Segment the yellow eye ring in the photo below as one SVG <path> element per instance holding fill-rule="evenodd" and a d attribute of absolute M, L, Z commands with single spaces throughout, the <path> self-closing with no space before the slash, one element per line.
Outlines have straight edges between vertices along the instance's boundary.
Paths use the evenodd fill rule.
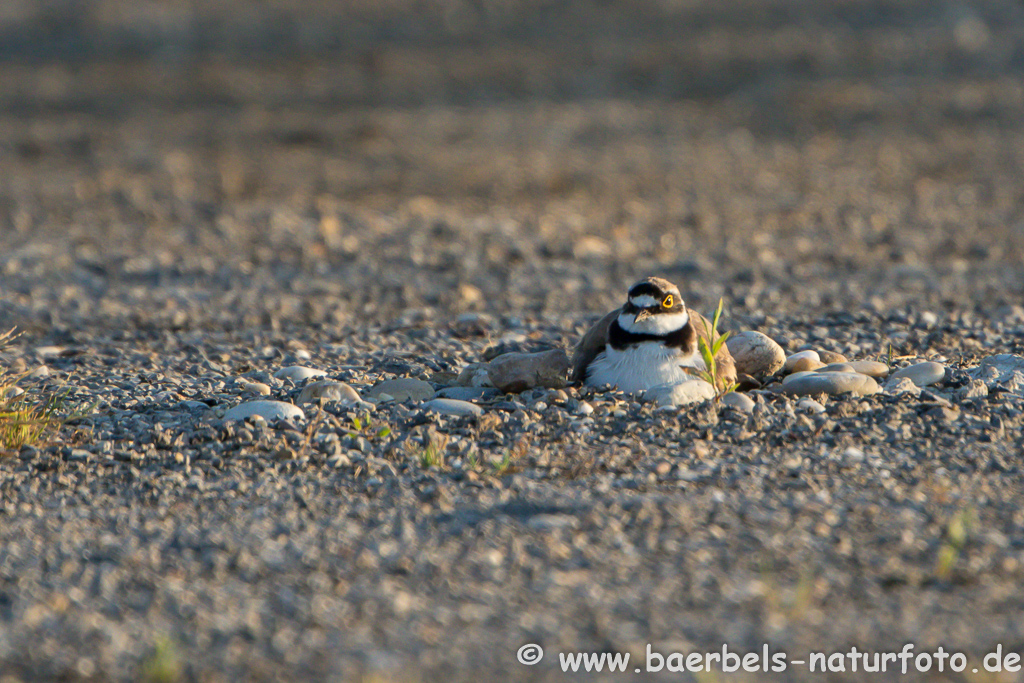
<path fill-rule="evenodd" d="M 663 308 L 672 308 L 674 301 L 673 296 L 670 294 L 663 299 L 662 304 Z"/>

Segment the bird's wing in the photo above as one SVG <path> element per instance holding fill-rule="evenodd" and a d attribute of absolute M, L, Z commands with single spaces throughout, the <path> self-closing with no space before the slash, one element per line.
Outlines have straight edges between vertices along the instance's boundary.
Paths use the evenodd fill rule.
<path fill-rule="evenodd" d="M 581 340 L 574 351 L 572 358 L 572 371 L 570 377 L 570 383 L 580 383 L 586 379 L 586 369 L 599 353 L 605 349 L 608 337 L 608 331 L 611 324 L 621 311 L 621 307 L 610 312 L 591 327 Z"/>
<path fill-rule="evenodd" d="M 737 372 L 735 362 L 724 342 L 715 357 L 716 365 L 716 379 L 722 380 L 727 385 L 735 383 L 737 379 Z M 690 309 L 690 319 L 696 330 L 699 337 L 704 338 L 710 349 L 713 342 L 711 336 L 712 326 L 709 321 L 696 311 Z"/>

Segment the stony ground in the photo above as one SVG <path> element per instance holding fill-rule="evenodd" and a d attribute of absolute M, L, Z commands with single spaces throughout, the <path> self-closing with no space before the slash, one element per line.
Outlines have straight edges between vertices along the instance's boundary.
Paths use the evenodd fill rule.
<path fill-rule="evenodd" d="M 3 681 L 573 680 L 557 671 L 557 652 L 722 649 L 790 652 L 948 648 L 978 661 L 997 644 L 1024 653 L 1024 396 L 1012 381 L 972 398 L 968 370 L 995 353 L 1024 354 L 1024 91 L 1019 76 L 1022 11 L 1011 3 L 932 3 L 644 5 L 646 15 L 614 2 L 572 11 L 538 3 L 532 20 L 496 4 L 277 6 L 266 17 L 215 2 L 196 12 L 104 1 L 69 29 L 30 4 L 12 6 L 0 20 L 7 47 L 0 54 L 0 324 L 23 332 L 0 356 L 30 397 L 66 391 L 68 405 L 92 408 L 54 440 L 0 457 L 0 675 Z M 711 403 L 667 412 L 622 395 L 570 388 L 480 399 L 481 417 L 442 417 L 410 403 L 330 404 L 293 422 L 224 422 L 225 411 L 254 397 L 296 402 L 304 383 L 273 376 L 292 364 L 320 370 L 367 395 L 378 381 L 404 376 L 446 387 L 463 367 L 503 351 L 568 347 L 639 278 L 652 273 L 675 280 L 691 306 L 707 314 L 723 297 L 726 329 L 764 331 L 791 353 L 808 347 L 902 365 L 919 358 L 946 364 L 947 378 L 924 393 L 827 399 L 823 414 L 797 409 L 797 399 L 762 391 L 751 414 Z M 548 656 L 535 668 L 515 661 L 523 643 L 542 643 Z M 931 672 L 921 680 L 1013 681 L 970 669 L 962 676 Z M 860 680 L 856 675 L 812 676 L 794 666 L 771 680 Z M 564 43 L 550 27 L 580 27 Z"/>

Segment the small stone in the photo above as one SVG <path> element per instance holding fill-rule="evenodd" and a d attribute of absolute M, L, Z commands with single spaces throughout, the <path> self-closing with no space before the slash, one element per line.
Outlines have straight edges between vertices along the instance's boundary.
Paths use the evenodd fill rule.
<path fill-rule="evenodd" d="M 813 370 L 824 365 L 821 361 L 817 352 L 813 350 L 806 350 L 790 355 L 786 360 L 784 364 L 783 370 L 786 374 L 790 374 L 794 372 Z M 798 364 L 803 364 L 806 361 L 812 361 L 818 365 L 812 367 L 794 367 Z"/>
<path fill-rule="evenodd" d="M 812 373 L 783 384 L 782 392 L 793 395 L 814 395 L 818 394 L 835 395 L 850 393 L 857 395 L 869 395 L 875 393 L 880 389 L 874 379 L 868 376 L 857 373 L 848 373 L 833 372 L 829 373 Z"/>
<path fill-rule="evenodd" d="M 799 400 L 796 405 L 796 410 L 813 414 L 820 414 L 825 412 L 825 407 L 813 399 L 806 397 Z"/>
<path fill-rule="evenodd" d="M 581 401 L 575 411 L 577 414 L 586 416 L 594 413 L 594 409 L 592 405 L 585 401 Z"/>
<path fill-rule="evenodd" d="M 771 375 L 779 371 L 784 365 L 786 361 L 785 352 L 779 344 L 766 335 L 755 331 L 747 331 L 728 337 L 726 345 L 734 359 L 738 373 L 751 375 L 755 377 Z"/>
<path fill-rule="evenodd" d="M 454 399 L 466 401 L 484 399 L 489 399 L 499 395 L 499 391 L 492 387 L 470 386 L 455 386 L 443 388 L 435 394 L 435 398 L 441 398 Z"/>
<path fill-rule="evenodd" d="M 15 386 L 10 386 L 4 391 L 3 398 L 8 399 L 13 399 L 25 393 L 23 389 L 19 387 Z"/>
<path fill-rule="evenodd" d="M 509 353 L 498 356 L 489 363 L 489 379 L 494 386 L 506 393 L 519 393 L 531 388 L 540 387 L 555 389 L 565 386 L 570 360 L 563 349 L 555 349 L 549 351 L 533 353 Z"/>
<path fill-rule="evenodd" d="M 493 387 L 489 377 L 489 367 L 487 363 L 471 363 L 464 368 L 459 374 L 456 380 L 456 385 L 464 387 Z"/>
<path fill-rule="evenodd" d="M 478 416 L 483 414 L 483 408 L 470 402 L 456 399 L 436 398 L 422 404 L 422 407 L 426 410 L 440 414 L 456 416 Z"/>
<path fill-rule="evenodd" d="M 65 348 L 60 346 L 41 346 L 35 348 L 35 353 L 41 357 L 49 357 L 60 356 L 65 350 Z"/>
<path fill-rule="evenodd" d="M 960 414 L 959 410 L 955 407 L 950 407 L 942 405 L 930 408 L 925 414 L 940 421 L 951 422 L 955 421 L 959 418 Z"/>
<path fill-rule="evenodd" d="M 353 464 L 351 459 L 346 453 L 338 453 L 327 458 L 327 465 L 333 468 L 338 468 L 349 467 Z"/>
<path fill-rule="evenodd" d="M 361 402 L 359 394 L 347 383 L 329 380 L 320 380 L 306 385 L 300 393 L 297 402 L 301 404 L 319 401 L 326 402 L 338 402 L 342 401 Z"/>
<path fill-rule="evenodd" d="M 805 376 L 810 375 L 817 374 L 812 371 L 798 371 L 800 372 L 793 373 L 783 378 L 782 385 L 785 385 Z"/>
<path fill-rule="evenodd" d="M 989 393 L 989 388 L 983 381 L 974 379 L 958 390 L 957 395 L 964 400 L 969 400 L 986 397 Z"/>
<path fill-rule="evenodd" d="M 914 396 L 918 396 L 922 390 L 909 378 L 904 377 L 900 378 L 893 378 L 888 381 L 885 386 L 885 391 L 890 394 L 894 395 L 907 394 Z"/>
<path fill-rule="evenodd" d="M 850 463 L 857 463 L 865 461 L 865 452 L 858 448 L 851 446 L 844 450 L 842 457 L 843 460 Z"/>
<path fill-rule="evenodd" d="M 733 391 L 725 394 L 721 400 L 724 404 L 732 407 L 745 413 L 752 413 L 756 404 L 750 397 L 745 394 Z"/>
<path fill-rule="evenodd" d="M 272 392 L 270 386 L 261 382 L 255 382 L 241 381 L 240 379 L 239 384 L 243 391 L 260 395 L 268 395 Z"/>
<path fill-rule="evenodd" d="M 384 395 L 390 396 L 393 401 L 402 402 L 407 400 L 420 401 L 432 398 L 435 392 L 433 386 L 422 380 L 411 378 L 398 378 L 382 381 L 375 385 L 367 392 L 368 396 L 384 400 Z"/>
<path fill-rule="evenodd" d="M 847 363 L 847 358 L 843 355 L 835 352 L 818 350 L 819 360 L 827 365 L 831 365 L 841 363 Z"/>
<path fill-rule="evenodd" d="M 321 377 L 327 374 L 323 371 L 303 366 L 288 366 L 280 368 L 273 376 L 278 379 L 288 379 L 295 383 L 314 377 Z"/>
<path fill-rule="evenodd" d="M 644 392 L 645 400 L 656 402 L 659 407 L 680 406 L 704 401 L 714 398 L 716 391 L 713 385 L 703 380 L 696 378 L 679 383 L 658 385 Z"/>
<path fill-rule="evenodd" d="M 944 378 L 946 370 L 942 364 L 929 361 L 903 368 L 894 372 L 890 378 L 890 382 L 903 378 L 910 379 L 917 387 L 925 387 L 940 381 Z"/>
<path fill-rule="evenodd" d="M 793 373 L 801 372 L 814 371 L 821 368 L 825 365 L 819 361 L 812 358 L 804 358 L 796 361 L 790 366 Z"/>
<path fill-rule="evenodd" d="M 848 364 L 853 368 L 855 372 L 875 378 L 881 378 L 886 376 L 889 372 L 889 367 L 884 363 L 873 361 L 848 361 Z"/>
<path fill-rule="evenodd" d="M 256 400 L 243 403 L 228 410 L 224 417 L 224 421 L 241 420 L 256 416 L 268 421 L 279 419 L 285 420 L 305 418 L 303 411 L 295 405 L 281 401 L 263 400 Z"/>
<path fill-rule="evenodd" d="M 32 371 L 27 375 L 27 379 L 32 380 L 36 380 L 48 378 L 51 374 L 51 371 L 49 367 L 45 365 L 41 365 Z"/>

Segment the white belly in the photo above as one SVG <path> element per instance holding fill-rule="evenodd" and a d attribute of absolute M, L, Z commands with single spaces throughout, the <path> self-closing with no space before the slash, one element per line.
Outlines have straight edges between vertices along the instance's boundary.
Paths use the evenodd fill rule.
<path fill-rule="evenodd" d="M 644 391 L 660 384 L 681 382 L 693 378 L 682 367 L 705 369 L 705 364 L 697 352 L 687 356 L 682 355 L 678 349 L 668 348 L 658 342 L 645 342 L 622 350 L 617 350 L 609 346 L 595 358 L 588 369 L 585 385 L 597 387 L 611 384 L 624 392 L 629 393 Z"/>

